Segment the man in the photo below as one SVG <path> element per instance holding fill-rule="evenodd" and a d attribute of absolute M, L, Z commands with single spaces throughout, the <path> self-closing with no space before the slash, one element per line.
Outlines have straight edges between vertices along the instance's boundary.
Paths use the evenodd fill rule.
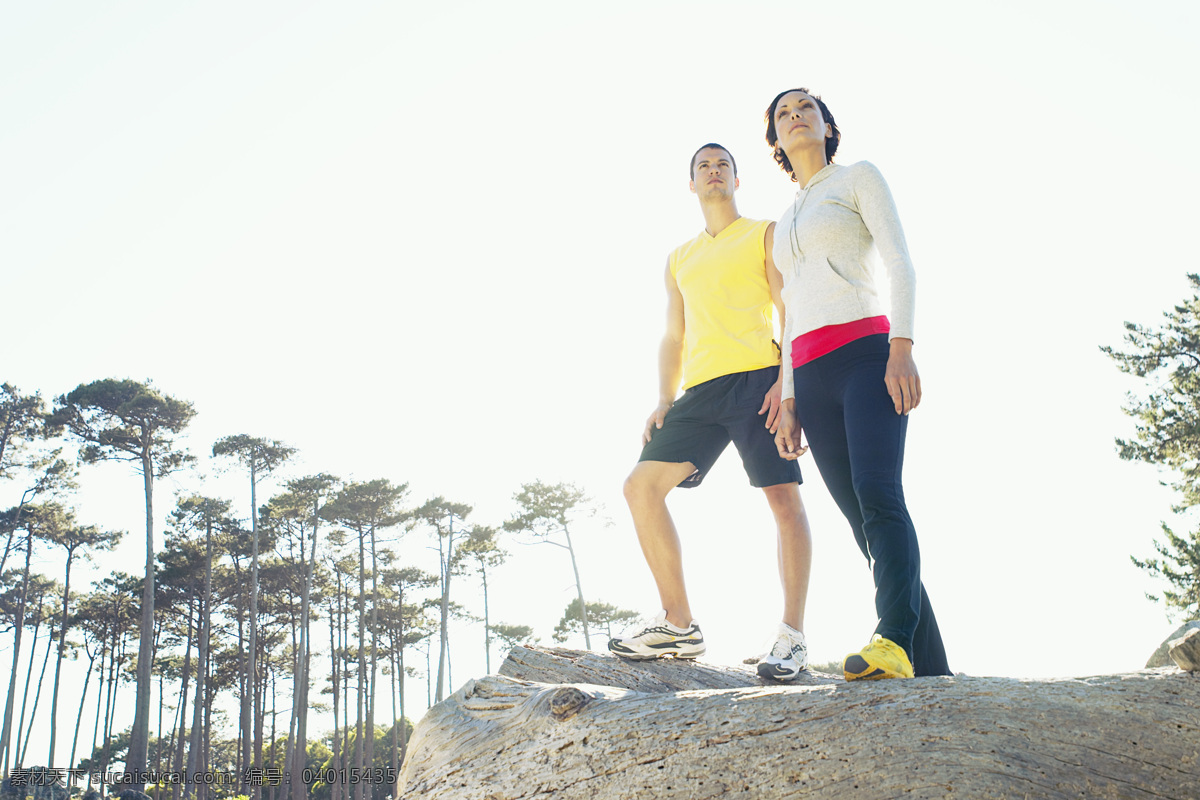
<path fill-rule="evenodd" d="M 781 394 L 780 351 L 773 339 L 772 304 L 783 315 L 780 291 L 783 282 L 772 260 L 774 222 L 743 219 L 737 211 L 734 194 L 739 185 L 734 159 L 727 149 L 713 142 L 698 149 L 690 161 L 690 190 L 698 196 L 706 229 L 670 254 L 667 264 L 668 323 L 659 351 L 659 404 L 647 420 L 639 462 L 625 482 L 624 491 L 644 556 L 656 582 L 663 610 L 647 628 L 610 640 L 609 651 L 626 658 L 646 659 L 662 657 L 695 658 L 705 653 L 703 635 L 692 617 L 683 577 L 680 541 L 664 499 L 673 487 L 697 487 L 731 440 L 737 447 L 751 484 L 762 489 L 777 523 L 780 576 L 784 592 L 784 610 L 774 646 L 758 663 L 758 674 L 780 680 L 792 680 L 808 665 L 803 619 L 811 561 L 811 536 L 799 492 L 800 472 L 795 462 L 781 458 L 774 443 Z M 676 400 L 681 383 L 685 393 Z"/>

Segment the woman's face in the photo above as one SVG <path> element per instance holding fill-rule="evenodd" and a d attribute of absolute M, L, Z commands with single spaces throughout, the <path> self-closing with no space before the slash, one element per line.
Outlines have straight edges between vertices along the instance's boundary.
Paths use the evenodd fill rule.
<path fill-rule="evenodd" d="M 802 92 L 790 92 L 780 98 L 774 110 L 773 115 L 778 144 L 785 152 L 792 152 L 798 148 L 815 145 L 824 149 L 824 140 L 832 134 L 831 126 L 827 125 L 816 103 L 810 96 Z"/>

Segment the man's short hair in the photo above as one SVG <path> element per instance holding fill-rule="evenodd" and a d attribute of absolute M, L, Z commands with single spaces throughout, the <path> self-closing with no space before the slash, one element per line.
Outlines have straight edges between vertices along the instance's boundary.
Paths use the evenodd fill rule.
<path fill-rule="evenodd" d="M 693 153 L 689 163 L 689 176 L 690 180 L 694 180 L 694 169 L 696 156 L 704 149 L 710 148 L 723 150 L 729 157 L 733 169 L 734 177 L 737 178 L 737 171 L 736 162 L 730 151 L 725 147 L 717 143 L 710 142 L 702 145 Z"/>

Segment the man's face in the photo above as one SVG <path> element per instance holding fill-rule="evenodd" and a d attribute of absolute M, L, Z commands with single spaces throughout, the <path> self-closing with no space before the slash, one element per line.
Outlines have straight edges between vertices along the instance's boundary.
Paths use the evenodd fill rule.
<path fill-rule="evenodd" d="M 692 167 L 693 178 L 689 184 L 691 191 L 697 194 L 702 200 L 731 197 L 739 185 L 739 180 L 735 177 L 731 158 L 728 152 L 720 148 L 703 148 L 694 156 Z"/>

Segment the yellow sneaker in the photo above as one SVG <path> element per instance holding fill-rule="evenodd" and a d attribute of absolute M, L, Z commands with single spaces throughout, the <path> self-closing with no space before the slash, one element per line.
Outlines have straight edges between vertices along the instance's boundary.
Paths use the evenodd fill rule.
<path fill-rule="evenodd" d="M 845 681 L 862 680 L 873 680 L 889 678 L 913 678 L 914 672 L 910 660 L 904 649 L 892 641 L 876 633 L 869 644 L 859 652 L 848 655 L 844 660 L 843 669 Z"/>

